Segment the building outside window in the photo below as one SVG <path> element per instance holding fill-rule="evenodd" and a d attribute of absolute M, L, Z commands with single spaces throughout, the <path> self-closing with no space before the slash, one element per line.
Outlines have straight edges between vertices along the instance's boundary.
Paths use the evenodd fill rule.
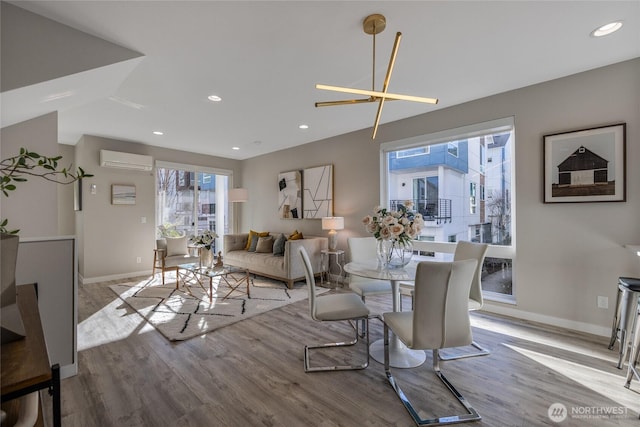
<path fill-rule="evenodd" d="M 512 119 L 506 119 L 475 126 L 470 131 L 466 128 L 450 130 L 448 137 L 426 135 L 408 140 L 382 144 L 386 200 L 381 200 L 381 204 L 393 210 L 408 200 L 413 202 L 413 209 L 422 214 L 425 220 L 425 226 L 418 240 L 454 243 L 462 240 L 489 243 L 492 247 L 490 252 L 501 256 L 487 256 L 484 267 L 483 288 L 486 294 L 494 293 L 499 296 L 513 297 L 512 260 L 515 256 L 512 198 L 512 161 L 515 136 Z M 449 254 L 435 253 L 436 259 L 446 259 Z M 424 154 L 408 156 L 410 152 Z"/>

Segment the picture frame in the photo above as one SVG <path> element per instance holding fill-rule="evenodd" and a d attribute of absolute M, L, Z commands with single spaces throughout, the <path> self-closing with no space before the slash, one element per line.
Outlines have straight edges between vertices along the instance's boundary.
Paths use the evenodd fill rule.
<path fill-rule="evenodd" d="M 278 179 L 277 183 L 278 189 L 278 214 L 280 219 L 302 219 L 302 170 L 295 170 L 293 171 L 283 172 L 278 174 Z"/>
<path fill-rule="evenodd" d="M 543 203 L 618 202 L 626 202 L 626 123 L 614 124 L 573 131 L 543 135 L 544 184 Z"/>
<path fill-rule="evenodd" d="M 112 190 L 112 198 L 111 203 L 114 205 L 135 205 L 136 201 L 136 187 L 133 185 L 113 184 L 111 188 Z"/>
<path fill-rule="evenodd" d="M 303 170 L 303 217 L 306 219 L 322 219 L 322 217 L 333 217 L 333 165 L 329 164 L 316 167 L 308 168 Z"/>

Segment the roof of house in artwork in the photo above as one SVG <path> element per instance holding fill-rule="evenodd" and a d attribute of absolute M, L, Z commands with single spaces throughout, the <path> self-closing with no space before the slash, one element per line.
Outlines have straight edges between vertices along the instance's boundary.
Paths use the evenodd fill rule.
<path fill-rule="evenodd" d="M 609 161 L 596 154 L 582 146 L 581 146 L 576 150 L 557 166 L 560 172 L 583 170 L 591 170 L 607 168 Z"/>

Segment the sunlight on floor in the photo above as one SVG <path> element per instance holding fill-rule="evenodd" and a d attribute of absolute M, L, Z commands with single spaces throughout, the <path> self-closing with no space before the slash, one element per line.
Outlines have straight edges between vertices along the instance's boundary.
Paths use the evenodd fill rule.
<path fill-rule="evenodd" d="M 640 404 L 637 393 L 624 388 L 624 374 L 614 374 L 560 358 L 507 344 L 502 345 L 544 366 L 597 393 L 616 383 L 620 383 L 620 393 L 615 395 L 609 394 L 603 397 L 612 400 L 635 411 L 640 410 Z"/>
<path fill-rule="evenodd" d="M 120 299 L 116 299 L 85 320 L 78 324 L 78 352 L 98 346 L 126 338 L 134 332 L 144 333 L 153 330 L 152 326 L 148 324 L 145 320 L 129 307 Z"/>
<path fill-rule="evenodd" d="M 490 319 L 481 318 L 471 315 L 471 323 L 473 327 L 485 330 L 489 332 L 503 334 L 515 338 L 522 339 L 563 350 L 589 356 L 600 360 L 614 363 L 617 361 L 618 353 L 614 351 L 609 351 L 606 346 L 603 347 L 602 352 L 585 350 L 582 346 L 571 343 L 558 336 L 541 336 L 538 330 L 528 333 L 519 326 L 512 325 L 502 322 L 496 322 Z"/>

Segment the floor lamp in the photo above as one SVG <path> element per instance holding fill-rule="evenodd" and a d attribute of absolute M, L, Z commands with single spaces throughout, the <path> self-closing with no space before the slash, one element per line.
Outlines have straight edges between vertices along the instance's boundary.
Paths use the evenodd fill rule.
<path fill-rule="evenodd" d="M 248 200 L 248 190 L 245 188 L 235 188 L 229 190 L 228 195 L 228 199 L 230 203 L 234 203 L 247 202 Z M 234 205 L 234 223 L 233 225 L 234 233 L 238 233 L 238 215 L 236 207 Z"/>

